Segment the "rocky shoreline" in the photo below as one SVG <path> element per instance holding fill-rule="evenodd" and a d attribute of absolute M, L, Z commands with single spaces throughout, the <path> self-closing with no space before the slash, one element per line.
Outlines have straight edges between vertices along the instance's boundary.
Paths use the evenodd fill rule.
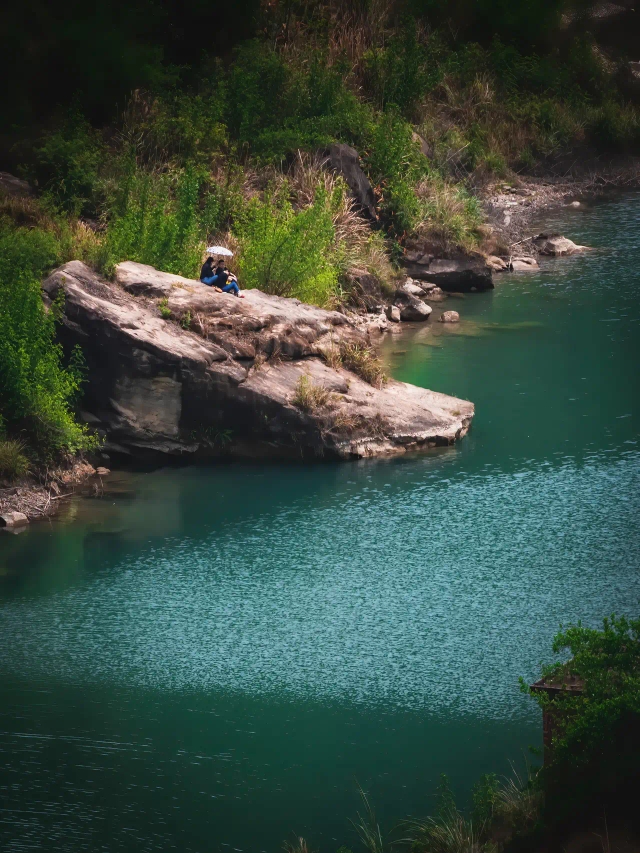
<path fill-rule="evenodd" d="M 552 235 L 536 235 L 534 224 L 547 209 L 587 205 L 606 191 L 640 187 L 640 166 L 634 162 L 621 169 L 605 171 L 577 179 L 529 177 L 494 187 L 481 199 L 498 254 L 437 258 L 416 246 L 408 247 L 405 259 L 406 278 L 389 299 L 368 291 L 364 272 L 360 308 L 330 312 L 253 291 L 244 303 L 225 296 L 215 308 L 213 294 L 193 282 L 134 263 L 119 264 L 115 285 L 104 281 L 86 266 L 75 261 L 54 272 L 43 286 L 48 299 L 62 287 L 67 294 L 63 338 L 66 345 L 89 345 L 92 379 L 83 417 L 104 439 L 104 460 L 114 453 L 122 459 L 147 452 L 194 458 L 230 456 L 292 458 L 355 458 L 416 450 L 454 442 L 467 432 L 473 416 L 473 404 L 396 382 L 372 386 L 344 366 L 341 354 L 347 347 L 368 351 L 385 331 L 399 331 L 403 322 L 459 322 L 460 315 L 442 305 L 451 292 L 492 289 L 494 274 L 507 270 L 534 271 L 539 254 L 569 254 L 586 249 L 563 239 L 558 252 Z M 108 469 L 95 467 L 85 460 L 75 460 L 66 467 L 44 472 L 0 490 L 0 524 L 9 528 L 54 514 L 64 499 L 101 482 Z M 199 393 L 206 399 L 213 391 L 226 402 L 207 414 L 208 424 L 192 414 L 187 428 L 181 423 L 184 392 L 199 371 L 204 374 L 190 390 L 190 406 Z M 293 402 L 302 382 L 310 389 L 321 389 L 319 402 Z M 262 427 L 238 430 L 239 421 L 259 421 Z"/>
<path fill-rule="evenodd" d="M 91 487 L 92 482 L 94 489 L 102 489 L 102 478 L 109 473 L 108 469 L 94 466 L 84 459 L 70 460 L 67 465 L 50 469 L 45 467 L 37 476 L 28 476 L 9 486 L 0 489 L 0 529 L 19 531 L 32 521 L 44 519 L 55 514 L 63 501 Z"/>

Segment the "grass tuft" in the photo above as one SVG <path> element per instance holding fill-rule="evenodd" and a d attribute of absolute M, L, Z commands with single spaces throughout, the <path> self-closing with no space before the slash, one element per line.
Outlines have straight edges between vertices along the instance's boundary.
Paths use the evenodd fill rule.
<path fill-rule="evenodd" d="M 382 362 L 372 349 L 358 344 L 350 344 L 342 347 L 340 352 L 342 364 L 345 368 L 353 372 L 366 382 L 375 387 L 380 389 L 388 380 L 383 368 Z"/>
<path fill-rule="evenodd" d="M 323 386 L 314 383 L 309 375 L 305 373 L 301 376 L 296 385 L 295 392 L 292 401 L 293 405 L 306 412 L 313 413 L 328 406 L 333 397 L 332 393 Z"/>
<path fill-rule="evenodd" d="M 13 481 L 25 476 L 29 473 L 30 466 L 29 461 L 24 453 L 25 446 L 23 442 L 15 440 L 4 440 L 0 442 L 0 479 L 4 479 L 9 481 Z"/>

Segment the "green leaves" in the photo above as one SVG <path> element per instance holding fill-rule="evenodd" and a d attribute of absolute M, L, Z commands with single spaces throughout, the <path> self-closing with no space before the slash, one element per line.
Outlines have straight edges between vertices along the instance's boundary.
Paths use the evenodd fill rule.
<path fill-rule="evenodd" d="M 124 181 L 118 196 L 114 201 L 105 245 L 103 265 L 107 270 L 120 261 L 127 259 L 149 264 L 159 269 L 188 277 L 195 277 L 201 262 L 203 234 L 199 218 L 199 199 L 201 180 L 197 171 L 191 167 L 171 173 L 156 173 L 134 167 Z"/>
<path fill-rule="evenodd" d="M 252 287 L 280 296 L 293 296 L 307 302 L 326 305 L 334 294 L 337 284 L 337 273 L 332 262 L 334 231 L 330 201 L 323 192 L 318 191 L 312 205 L 296 213 L 287 198 L 286 188 L 266 193 L 264 200 L 252 199 L 240 217 L 235 230 L 243 245 L 240 267 L 243 286 Z"/>
<path fill-rule="evenodd" d="M 74 352 L 69 364 L 65 367 L 61 346 L 55 343 L 55 324 L 61 310 L 55 305 L 47 312 L 43 306 L 40 288 L 40 276 L 56 257 L 56 245 L 52 235 L 35 230 L 19 229 L 13 230 L 3 227 L 0 231 L 0 374 L 3 378 L 0 396 L 0 416 L 9 431 L 24 430 L 41 456 L 47 457 L 62 451 L 74 451 L 92 446 L 93 442 L 84 428 L 76 423 L 71 408 L 82 382 L 82 357 L 79 351 Z"/>

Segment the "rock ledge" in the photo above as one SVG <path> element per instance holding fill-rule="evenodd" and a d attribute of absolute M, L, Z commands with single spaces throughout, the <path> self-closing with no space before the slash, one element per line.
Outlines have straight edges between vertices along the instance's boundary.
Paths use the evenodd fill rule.
<path fill-rule="evenodd" d="M 466 434 L 475 411 L 472 403 L 392 380 L 381 388 L 372 387 L 331 357 L 344 346 L 367 347 L 368 339 L 344 315 L 248 289 L 243 301 L 192 281 L 129 262 L 118 266 L 115 283 L 106 282 L 80 261 L 71 261 L 51 274 L 42 286 L 47 301 L 64 289 L 65 299 L 61 339 L 66 348 L 80 343 L 87 362 L 88 374 L 82 416 L 105 437 L 105 449 L 111 453 L 216 456 L 220 455 L 355 458 L 395 453 L 451 444 Z M 297 394 L 304 376 L 304 384 L 322 390 L 317 405 L 301 409 Z M 165 317 L 159 316 L 160 295 Z"/>

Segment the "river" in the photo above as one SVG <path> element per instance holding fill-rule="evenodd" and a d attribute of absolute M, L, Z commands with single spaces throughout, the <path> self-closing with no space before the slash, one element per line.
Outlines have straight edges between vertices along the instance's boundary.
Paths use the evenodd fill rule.
<path fill-rule="evenodd" d="M 462 803 L 479 773 L 521 771 L 542 736 L 538 709 L 519 689 L 518 678 L 535 679 L 559 623 L 580 619 L 595 626 L 609 612 L 637 614 L 640 595 L 640 451 L 639 438 L 640 196 L 628 195 L 548 219 L 571 238 L 599 249 L 576 258 L 546 261 L 539 274 L 496 277 L 495 291 L 447 301 L 463 315 L 459 327 L 417 326 L 385 342 L 385 355 L 395 377 L 475 401 L 477 414 L 469 435 L 455 448 L 390 460 L 318 465 L 225 465 L 112 475 L 106 496 L 73 501 L 58 519 L 0 539 L 0 847 L 15 851 L 275 851 L 296 832 L 325 853 L 356 843 L 349 820 L 358 810 L 357 783 L 369 792 L 385 828 L 406 816 L 428 814 L 440 773 L 447 772 Z"/>

